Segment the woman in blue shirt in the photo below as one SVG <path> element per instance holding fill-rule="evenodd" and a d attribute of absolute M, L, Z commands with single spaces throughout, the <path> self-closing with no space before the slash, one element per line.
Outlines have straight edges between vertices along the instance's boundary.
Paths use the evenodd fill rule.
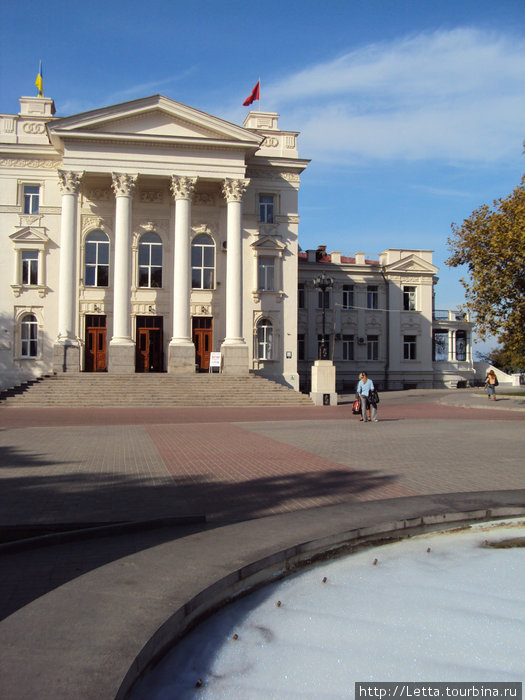
<path fill-rule="evenodd" d="M 375 388 L 372 380 L 367 378 L 367 372 L 361 372 L 357 388 L 357 393 L 361 400 L 361 404 L 362 420 L 367 423 L 370 419 L 374 422 L 378 422 L 377 415 L 377 405 L 369 401 L 369 395 Z M 371 418 L 369 419 L 367 414 L 367 410 L 370 410 Z"/>

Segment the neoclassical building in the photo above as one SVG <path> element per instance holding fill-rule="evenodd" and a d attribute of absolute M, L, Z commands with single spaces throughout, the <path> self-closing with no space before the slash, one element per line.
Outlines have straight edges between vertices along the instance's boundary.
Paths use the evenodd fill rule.
<path fill-rule="evenodd" d="M 52 98 L 22 97 L 18 115 L 0 115 L 0 209 L 3 238 L 0 291 L 0 362 L 3 386 L 50 372 L 105 371 L 112 373 L 157 372 L 185 373 L 208 369 L 211 353 L 219 353 L 224 373 L 241 373 L 253 370 L 298 388 L 296 340 L 297 329 L 298 192 L 301 174 L 309 162 L 298 157 L 296 132 L 280 131 L 277 113 L 251 111 L 241 127 L 158 95 L 58 119 Z"/>
<path fill-rule="evenodd" d="M 298 193 L 301 174 L 309 163 L 297 155 L 298 133 L 278 129 L 278 113 L 250 111 L 241 127 L 158 95 L 57 119 L 52 98 L 21 97 L 19 114 L 0 114 L 0 205 L 2 248 L 0 259 L 0 389 L 52 372 L 104 372 L 126 374 L 149 372 L 190 373 L 209 370 L 210 361 L 219 361 L 224 373 L 241 374 L 251 371 L 298 389 L 308 389 L 310 371 L 324 334 L 329 356 L 336 363 L 338 389 L 355 385 L 357 373 L 364 367 L 382 388 L 452 386 L 473 376 L 471 349 L 472 323 L 451 311 L 436 319 L 432 298 L 436 272 L 431 251 L 388 249 L 373 261 L 360 252 L 351 258 L 322 248 L 301 253 L 298 244 Z M 313 282 L 323 271 L 334 283 L 323 295 Z"/>

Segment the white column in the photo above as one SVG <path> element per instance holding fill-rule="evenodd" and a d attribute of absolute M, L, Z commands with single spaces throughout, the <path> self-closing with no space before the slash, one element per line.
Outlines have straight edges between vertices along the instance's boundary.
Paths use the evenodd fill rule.
<path fill-rule="evenodd" d="M 132 197 L 138 175 L 112 173 L 112 185 L 116 200 L 115 209 L 115 251 L 114 274 L 113 315 L 113 333 L 109 346 L 108 372 L 118 374 L 127 374 L 135 372 L 135 348 L 131 335 L 131 233 Z"/>
<path fill-rule="evenodd" d="M 58 171 L 59 182 L 62 198 L 60 245 L 59 287 L 58 302 L 58 336 L 57 341 L 62 344 L 71 344 L 76 338 L 75 328 L 76 324 L 76 234 L 77 212 L 77 201 L 82 173 L 67 171 Z"/>
<path fill-rule="evenodd" d="M 249 180 L 234 180 L 226 179 L 223 185 L 223 193 L 227 201 L 227 265 L 226 288 L 226 332 L 225 345 L 245 345 L 242 330 L 242 243 L 241 210 L 242 198 L 248 184 Z"/>
<path fill-rule="evenodd" d="M 197 178 L 181 177 L 173 176 L 171 188 L 175 201 L 174 279 L 173 284 L 173 334 L 170 344 L 187 345 L 193 345 L 191 337 L 190 312 L 191 278 L 191 253 L 190 236 L 191 214 L 191 199 L 195 186 Z"/>
<path fill-rule="evenodd" d="M 191 335 L 190 299 L 191 295 L 191 201 L 197 178 L 172 176 L 171 188 L 175 203 L 174 255 L 173 282 L 173 334 L 169 344 L 168 367 L 169 372 L 185 374 L 195 372 L 195 350 Z"/>
<path fill-rule="evenodd" d="M 136 175 L 113 173 L 113 179 L 112 186 L 116 197 L 115 220 L 115 247 L 114 280 L 113 325 L 113 335 L 110 344 L 127 344 L 132 343 L 131 332 L 131 311 L 130 292 L 131 270 L 130 266 L 131 250 L 130 242 L 131 236 L 131 223 L 132 197 L 136 181 Z"/>

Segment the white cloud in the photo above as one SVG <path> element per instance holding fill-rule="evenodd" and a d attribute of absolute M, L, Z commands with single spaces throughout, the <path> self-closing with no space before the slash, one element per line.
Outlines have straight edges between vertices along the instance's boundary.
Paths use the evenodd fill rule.
<path fill-rule="evenodd" d="M 264 109 L 276 109 L 286 113 L 286 119 L 301 130 L 302 152 L 319 160 L 328 160 L 344 157 L 352 163 L 370 159 L 434 159 L 456 163 L 497 160 L 520 153 L 524 134 L 525 92 L 525 43 L 524 39 L 467 28 L 415 35 L 392 42 L 368 45 L 352 51 L 334 60 L 310 67 L 271 85 L 263 86 Z"/>

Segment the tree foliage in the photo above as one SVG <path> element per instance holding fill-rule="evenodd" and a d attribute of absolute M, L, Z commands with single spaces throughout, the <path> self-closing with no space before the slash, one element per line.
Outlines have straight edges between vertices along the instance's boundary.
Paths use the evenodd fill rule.
<path fill-rule="evenodd" d="M 474 314 L 479 337 L 484 340 L 488 335 L 495 335 L 513 357 L 513 362 L 525 367 L 525 175 L 520 184 L 508 197 L 494 201 L 493 208 L 484 205 L 474 211 L 469 218 L 464 220 L 462 226 L 452 225 L 453 234 L 447 241 L 452 254 L 446 263 L 452 267 L 466 265 L 469 277 L 460 279 L 466 291 L 466 306 Z"/>

